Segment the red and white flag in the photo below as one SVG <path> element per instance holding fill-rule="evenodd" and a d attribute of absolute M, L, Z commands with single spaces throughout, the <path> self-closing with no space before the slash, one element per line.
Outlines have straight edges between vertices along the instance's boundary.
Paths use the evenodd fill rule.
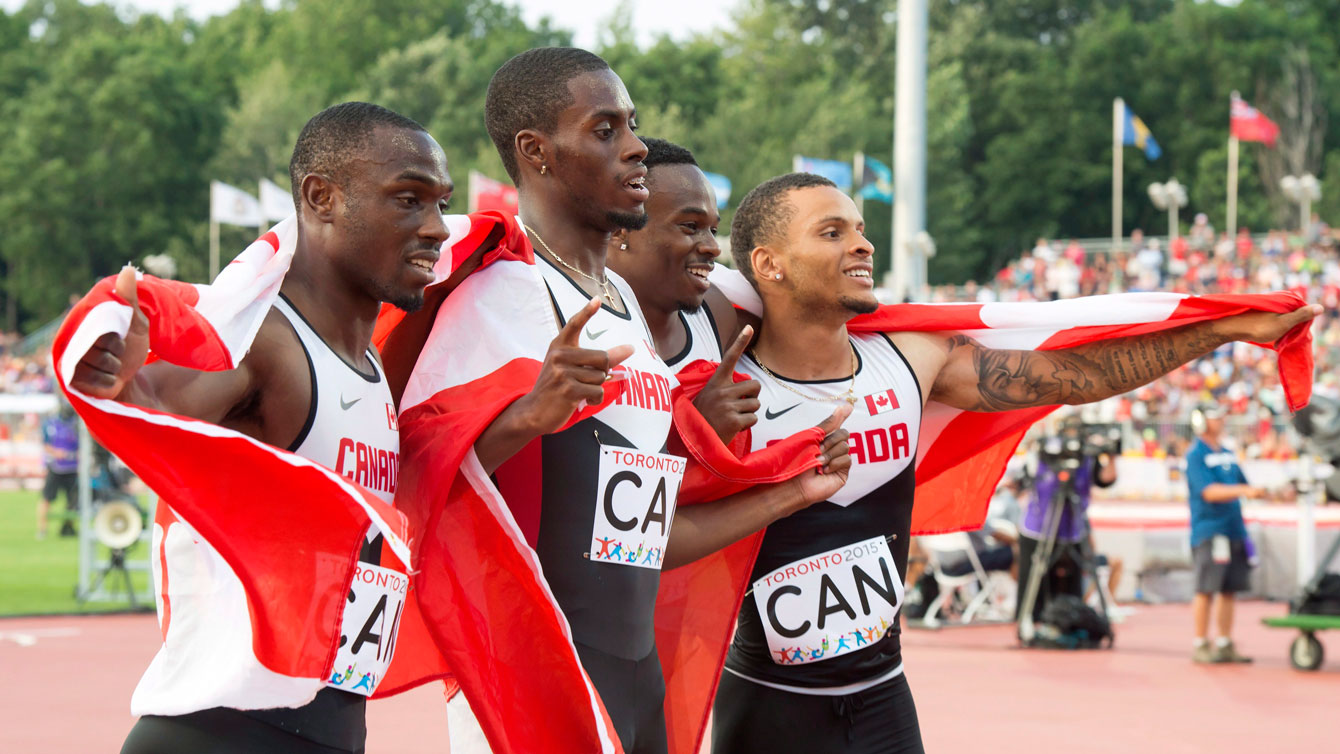
<path fill-rule="evenodd" d="M 1265 143 L 1269 147 L 1273 147 L 1280 133 L 1279 126 L 1256 109 L 1247 104 L 1235 91 L 1231 97 L 1230 112 L 1230 134 L 1241 141 Z"/>
<path fill-rule="evenodd" d="M 409 564 L 412 539 L 405 518 L 369 491 L 314 462 L 211 423 L 87 395 L 69 387 L 76 365 L 102 334 L 127 332 L 133 309 L 114 292 L 115 277 L 100 281 L 70 312 L 55 338 L 52 355 L 61 387 L 94 436 L 162 497 L 153 527 L 152 552 L 163 645 L 148 674 L 161 682 L 142 684 L 131 706 L 136 714 L 179 714 L 217 705 L 245 708 L 298 706 L 311 700 L 329 679 L 340 638 L 341 617 L 368 527 L 385 534 L 384 564 Z M 204 372 L 234 369 L 245 355 L 277 295 L 296 245 L 296 220 L 292 216 L 252 244 L 209 285 L 195 285 L 141 276 L 137 300 L 149 323 L 150 357 Z"/>
<path fill-rule="evenodd" d="M 899 403 L 897 397 L 892 389 L 881 392 L 864 396 L 864 402 L 869 413 L 872 416 L 895 410 L 899 408 Z"/>

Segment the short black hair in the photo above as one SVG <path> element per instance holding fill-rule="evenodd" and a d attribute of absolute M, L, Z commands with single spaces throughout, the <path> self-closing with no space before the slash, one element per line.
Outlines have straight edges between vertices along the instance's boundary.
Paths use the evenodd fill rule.
<path fill-rule="evenodd" d="M 794 216 L 794 209 L 785 200 L 786 195 L 794 190 L 824 186 L 836 188 L 836 184 L 828 178 L 815 174 L 799 172 L 781 175 L 763 182 L 749 192 L 740 203 L 732 220 L 730 235 L 731 252 L 736 268 L 753 284 L 757 286 L 751 260 L 751 253 L 755 247 L 775 241 L 784 231 L 786 226 Z"/>
<path fill-rule="evenodd" d="M 641 138 L 647 149 L 647 156 L 641 161 L 648 170 L 660 165 L 678 165 L 683 164 L 699 166 L 690 150 L 684 147 L 662 139 L 654 138 Z"/>
<path fill-rule="evenodd" d="M 348 180 L 348 162 L 366 146 L 373 131 L 381 126 L 427 133 L 426 129 L 415 121 L 381 106 L 364 102 L 346 102 L 329 107 L 311 118 L 304 126 L 299 135 L 290 161 L 289 170 L 295 205 L 301 205 L 301 183 L 306 176 L 315 173 L 324 175 L 341 184 Z"/>
<path fill-rule="evenodd" d="M 608 63 L 598 55 L 579 48 L 561 47 L 545 47 L 528 50 L 511 58 L 496 71 L 488 86 L 485 103 L 485 126 L 513 183 L 520 183 L 520 175 L 513 147 L 516 134 L 525 129 L 536 129 L 546 133 L 554 133 L 559 114 L 574 101 L 567 84 L 571 79 L 586 73 L 610 69 Z"/>

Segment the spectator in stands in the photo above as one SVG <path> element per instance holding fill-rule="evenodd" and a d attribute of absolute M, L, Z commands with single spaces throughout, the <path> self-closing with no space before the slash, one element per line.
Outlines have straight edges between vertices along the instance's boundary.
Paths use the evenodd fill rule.
<path fill-rule="evenodd" d="M 1196 250 L 1207 251 L 1213 246 L 1215 229 L 1210 223 L 1206 213 L 1201 212 L 1196 214 L 1189 234 L 1191 247 Z"/>
<path fill-rule="evenodd" d="M 1236 593 L 1247 591 L 1250 572 L 1247 533 L 1241 509 L 1241 498 L 1264 498 L 1267 494 L 1263 488 L 1250 486 L 1237 461 L 1237 454 L 1223 443 L 1224 413 L 1216 404 L 1196 409 L 1192 423 L 1198 438 L 1187 455 L 1186 465 L 1195 587 L 1193 602 L 1194 637 L 1192 659 L 1196 663 L 1249 663 L 1252 659 L 1238 653 L 1231 638 Z M 1208 641 L 1209 620 L 1212 599 L 1215 603 L 1217 638 L 1213 646 Z M 1278 498 L 1287 499 L 1290 495 L 1285 491 Z"/>
<path fill-rule="evenodd" d="M 62 491 L 65 495 L 67 512 L 72 513 L 77 509 L 78 426 L 74 411 L 68 402 L 62 400 L 58 413 L 47 418 L 43 425 L 44 458 L 47 472 L 41 498 L 37 508 L 37 539 L 44 539 L 47 535 L 50 508 Z M 60 530 L 60 536 L 72 536 L 76 533 L 71 519 L 67 514 Z"/>

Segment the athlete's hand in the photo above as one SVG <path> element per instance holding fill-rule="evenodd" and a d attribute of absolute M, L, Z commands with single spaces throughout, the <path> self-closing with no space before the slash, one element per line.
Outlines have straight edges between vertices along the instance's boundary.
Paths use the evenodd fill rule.
<path fill-rule="evenodd" d="M 722 361 L 702 390 L 693 401 L 694 405 L 725 444 L 730 443 L 738 433 L 754 425 L 757 421 L 757 412 L 761 406 L 758 397 L 761 387 L 759 381 L 751 379 L 735 383 L 733 376 L 737 364 L 753 335 L 753 327 L 746 325 L 723 356 Z"/>
<path fill-rule="evenodd" d="M 127 266 L 120 271 L 115 284 L 115 292 L 132 307 L 133 313 L 128 332 L 124 338 L 114 333 L 108 333 L 98 338 L 76 366 L 69 387 L 91 396 L 101 398 L 117 398 L 146 360 L 149 346 L 148 321 L 138 306 L 136 273 L 133 267 Z"/>
<path fill-rule="evenodd" d="M 1274 343 L 1298 325 L 1311 320 L 1324 311 L 1320 305 L 1312 304 L 1301 306 L 1291 312 L 1280 314 L 1265 312 L 1249 312 L 1226 318 L 1220 322 L 1225 332 L 1234 340 L 1265 344 Z"/>
<path fill-rule="evenodd" d="M 611 379 L 623 379 L 621 374 L 611 375 L 611 370 L 633 354 L 633 345 L 621 345 L 608 350 L 582 348 L 578 345 L 580 332 L 600 307 L 599 299 L 594 299 L 570 319 L 549 346 L 541 371 L 531 392 L 519 399 L 516 405 L 524 410 L 528 426 L 537 434 L 547 434 L 558 430 L 581 408 L 600 403 L 604 395 L 604 383 Z"/>
<path fill-rule="evenodd" d="M 849 432 L 841 427 L 854 408 L 850 404 L 842 403 L 835 412 L 817 426 L 826 433 L 821 448 L 820 459 L 822 463 L 820 467 L 803 473 L 792 480 L 798 487 L 803 506 L 827 500 L 845 485 L 851 466 L 848 443 Z"/>

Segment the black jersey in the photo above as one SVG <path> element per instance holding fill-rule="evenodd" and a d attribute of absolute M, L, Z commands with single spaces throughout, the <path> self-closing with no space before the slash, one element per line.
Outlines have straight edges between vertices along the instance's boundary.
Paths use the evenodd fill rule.
<path fill-rule="evenodd" d="M 548 584 L 570 624 L 575 642 L 626 660 L 643 660 L 654 648 L 653 617 L 662 561 L 686 460 L 664 453 L 672 422 L 670 398 L 675 382 L 672 372 L 656 354 L 633 292 L 617 275 L 607 273 L 623 297 L 625 313 L 603 305 L 584 328 L 579 340 L 583 347 L 608 349 L 621 344 L 633 345 L 636 352 L 621 365 L 627 374 L 620 397 L 600 412 L 563 431 L 546 436 L 499 467 L 495 478 L 508 495 L 538 496 L 541 502 L 535 547 Z M 537 263 L 562 324 L 590 300 L 587 294 L 547 259 L 537 256 Z"/>
<path fill-rule="evenodd" d="M 849 430 L 852 467 L 847 484 L 827 502 L 821 502 L 771 524 L 766 531 L 726 664 L 727 670 L 743 678 L 785 688 L 829 690 L 877 683 L 896 673 L 901 664 L 897 613 L 903 598 L 915 480 L 915 465 L 923 394 L 910 365 L 886 335 L 853 335 L 858 364 L 854 381 L 855 409 L 844 425 Z M 740 369 L 762 383 L 758 424 L 752 430 L 752 451 L 819 423 L 836 409 L 837 403 L 817 399 L 839 395 L 848 388 L 849 379 L 807 382 L 771 377 L 749 356 L 740 360 Z"/>

